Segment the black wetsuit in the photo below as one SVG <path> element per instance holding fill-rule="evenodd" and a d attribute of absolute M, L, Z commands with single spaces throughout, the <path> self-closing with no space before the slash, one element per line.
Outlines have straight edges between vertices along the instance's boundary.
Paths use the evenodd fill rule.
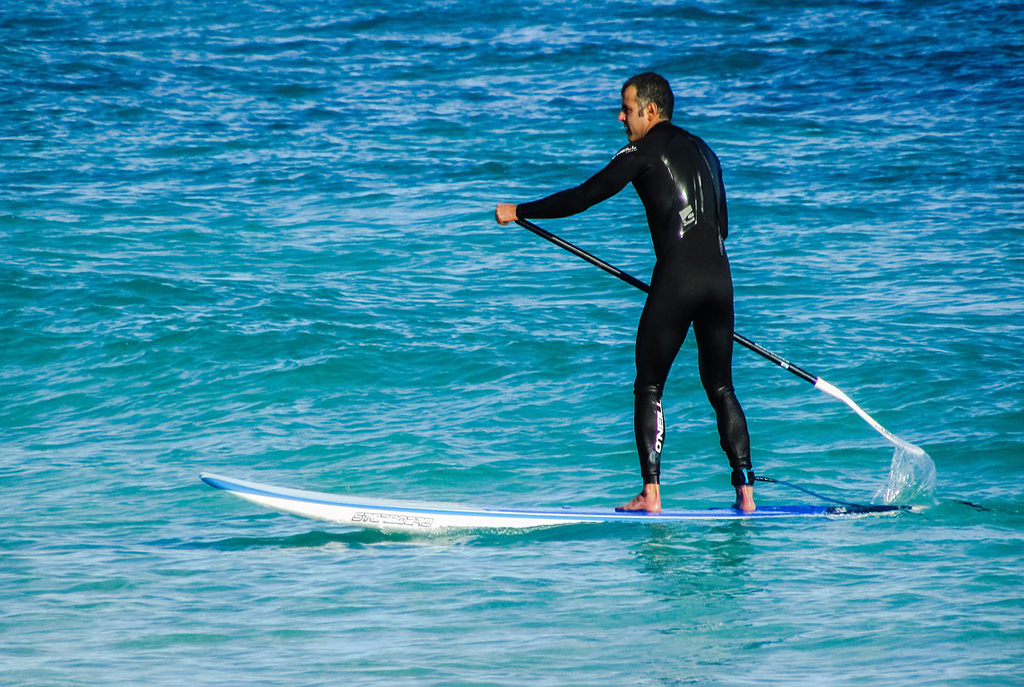
<path fill-rule="evenodd" d="M 746 484 L 752 481 L 749 438 L 745 417 L 734 393 L 731 370 L 734 320 L 732 279 L 723 241 L 729 232 L 725 192 L 718 158 L 703 140 L 666 121 L 653 126 L 643 138 L 622 148 L 605 168 L 577 187 L 517 207 L 517 217 L 524 219 L 558 218 L 576 214 L 616 194 L 631 181 L 645 207 L 656 256 L 650 291 L 639 322 L 636 345 L 635 430 L 644 484 L 660 481 L 660 456 L 665 433 L 661 399 L 668 373 L 692 322 L 698 346 L 700 379 L 716 414 L 721 444 L 733 469 L 733 484 Z"/>

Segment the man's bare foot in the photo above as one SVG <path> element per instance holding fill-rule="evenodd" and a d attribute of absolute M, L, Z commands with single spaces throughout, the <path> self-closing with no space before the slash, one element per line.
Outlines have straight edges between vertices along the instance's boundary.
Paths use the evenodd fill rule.
<path fill-rule="evenodd" d="M 736 487 L 736 501 L 733 506 L 734 509 L 746 512 L 754 512 L 756 508 L 753 497 L 753 487 L 748 485 L 746 486 L 740 486 Z"/>
<path fill-rule="evenodd" d="M 657 513 L 661 511 L 660 492 L 660 485 L 656 483 L 644 484 L 643 491 L 627 503 L 614 509 L 619 512 L 643 511 Z"/>

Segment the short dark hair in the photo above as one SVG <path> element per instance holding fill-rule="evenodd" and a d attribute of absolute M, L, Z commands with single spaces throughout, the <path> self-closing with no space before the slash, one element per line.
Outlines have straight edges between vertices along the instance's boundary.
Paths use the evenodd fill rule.
<path fill-rule="evenodd" d="M 663 77 L 653 72 L 645 72 L 629 78 L 622 87 L 621 92 L 624 96 L 626 90 L 631 86 L 635 87 L 638 106 L 642 109 L 652 102 L 657 106 L 660 117 L 665 120 L 671 120 L 674 106 L 674 96 L 667 80 Z"/>

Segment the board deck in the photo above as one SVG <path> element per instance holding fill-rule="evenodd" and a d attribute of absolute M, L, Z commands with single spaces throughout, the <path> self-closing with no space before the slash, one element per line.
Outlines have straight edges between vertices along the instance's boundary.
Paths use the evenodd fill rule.
<path fill-rule="evenodd" d="M 893 513 L 902 509 L 897 506 L 833 506 L 811 505 L 761 506 L 752 514 L 729 508 L 663 511 L 659 513 L 638 512 L 624 513 L 608 509 L 574 508 L 540 509 L 480 508 L 458 505 L 388 500 L 309 491 L 263 484 L 204 472 L 199 477 L 209 485 L 261 506 L 280 512 L 342 524 L 388 532 L 411 532 L 430 533 L 461 529 L 516 529 L 582 523 L 630 522 L 641 523 L 823 517 L 836 517 L 872 513 Z"/>

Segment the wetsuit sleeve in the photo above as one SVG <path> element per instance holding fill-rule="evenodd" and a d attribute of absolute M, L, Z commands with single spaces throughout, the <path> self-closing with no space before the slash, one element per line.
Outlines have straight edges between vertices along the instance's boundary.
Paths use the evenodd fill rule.
<path fill-rule="evenodd" d="M 548 219 L 559 218 L 577 214 L 621 191 L 638 173 L 638 157 L 633 153 L 620 153 L 603 169 L 589 179 L 578 186 L 554 194 L 538 200 L 517 205 L 517 216 L 523 219 Z"/>

